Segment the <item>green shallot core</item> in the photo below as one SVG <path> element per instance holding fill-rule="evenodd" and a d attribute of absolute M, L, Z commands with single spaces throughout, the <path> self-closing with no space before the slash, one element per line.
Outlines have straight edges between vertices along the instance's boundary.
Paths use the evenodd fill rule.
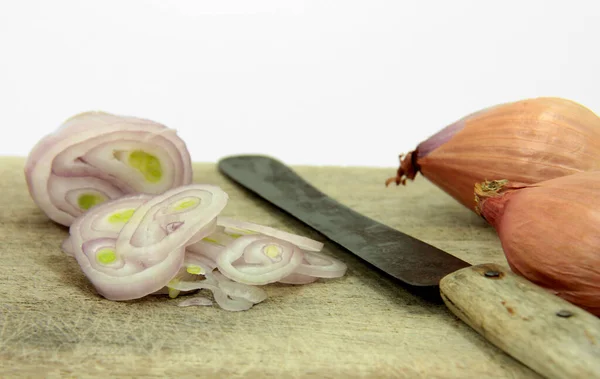
<path fill-rule="evenodd" d="M 136 150 L 131 152 L 128 159 L 128 164 L 132 167 L 136 169 L 141 172 L 146 180 L 151 183 L 156 183 L 160 181 L 162 177 L 163 173 L 160 161 L 157 157 L 153 155 L 140 150 Z"/>
<path fill-rule="evenodd" d="M 122 223 L 126 223 L 131 218 L 135 211 L 135 209 L 131 208 L 133 209 L 129 209 L 119 212 L 114 213 L 108 217 L 108 222 L 112 224 Z"/>
<path fill-rule="evenodd" d="M 83 194 L 79 196 L 77 201 L 79 208 L 83 210 L 87 210 L 91 208 L 96 205 L 103 203 L 106 199 L 105 197 L 97 194 L 91 194 L 87 193 L 89 194 Z"/>
<path fill-rule="evenodd" d="M 189 198 L 185 198 L 175 203 L 171 208 L 175 211 L 180 211 L 188 209 L 194 207 L 200 203 L 200 198 L 190 197 Z"/>
<path fill-rule="evenodd" d="M 190 274 L 198 275 L 202 275 L 206 273 L 204 271 L 201 266 L 195 265 L 188 265 L 186 269 L 186 271 Z"/>
<path fill-rule="evenodd" d="M 276 258 L 280 256 L 281 254 L 281 249 L 274 245 L 267 245 L 264 249 L 264 254 L 270 258 Z"/>
<path fill-rule="evenodd" d="M 180 282 L 181 281 L 177 278 L 173 278 L 167 285 L 168 293 L 169 297 L 173 299 L 178 297 L 181 291 L 171 287 L 178 285 Z"/>
<path fill-rule="evenodd" d="M 104 264 L 108 264 L 113 263 L 116 259 L 116 254 L 114 250 L 109 248 L 106 248 L 99 250 L 97 254 L 97 259 L 99 263 Z"/>
<path fill-rule="evenodd" d="M 220 245 L 220 243 L 216 240 L 212 238 L 206 237 L 202 239 L 202 241 L 217 245 Z"/>
<path fill-rule="evenodd" d="M 254 234 L 258 234 L 258 232 L 246 229 L 231 227 L 227 227 L 228 233 L 231 236 L 237 236 L 237 238 L 238 238 L 243 235 Z M 238 234 L 234 233 L 232 232 L 236 231 L 241 232 Z"/>

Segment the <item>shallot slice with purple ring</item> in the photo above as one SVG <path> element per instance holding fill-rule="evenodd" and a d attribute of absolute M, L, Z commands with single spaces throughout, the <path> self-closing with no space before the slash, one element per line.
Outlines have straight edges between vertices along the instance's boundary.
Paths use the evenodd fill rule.
<path fill-rule="evenodd" d="M 125 259 L 115 251 L 115 239 L 111 238 L 99 238 L 86 241 L 82 246 L 82 252 L 87 258 L 91 267 L 96 271 L 105 273 L 109 275 L 119 277 L 132 275 L 143 270 L 145 267 L 138 262 Z"/>
<path fill-rule="evenodd" d="M 235 238 L 225 233 L 224 228 L 220 226 L 216 226 L 215 230 L 212 233 L 196 242 L 187 246 L 187 251 L 199 255 L 208 257 L 214 261 L 226 245 L 234 241 Z"/>
<path fill-rule="evenodd" d="M 233 236 L 238 237 L 241 235 L 245 235 L 260 234 L 280 239 L 293 244 L 304 250 L 311 251 L 321 251 L 323 247 L 323 243 L 306 237 L 290 233 L 274 228 L 254 223 L 219 216 L 217 220 L 217 224 L 225 228 L 225 232 Z"/>
<path fill-rule="evenodd" d="M 190 240 L 209 235 L 214 230 L 216 217 L 223 210 L 227 203 L 229 197 L 220 187 L 212 185 L 194 184 L 176 188 L 154 197 L 139 207 L 124 226 L 117 239 L 116 248 L 124 254 L 146 261 L 160 259 L 170 251 L 182 247 L 184 248 L 190 244 Z M 165 232 L 165 225 L 172 222 L 180 222 L 184 223 L 171 233 Z"/>
<path fill-rule="evenodd" d="M 278 281 L 294 272 L 302 262 L 304 255 L 301 249 L 289 242 L 262 235 L 245 235 L 226 246 L 218 256 L 216 262 L 221 273 L 228 278 L 240 283 L 252 285 L 262 285 Z M 233 265 L 240 257 L 244 258 L 245 263 Z"/>
<path fill-rule="evenodd" d="M 227 196 L 219 187 L 208 185 L 190 185 L 177 188 L 151 198 L 135 209 L 121 229 L 110 230 L 109 233 L 118 233 L 117 238 L 84 239 L 85 234 L 94 221 L 101 222 L 106 215 L 106 209 L 111 209 L 119 199 L 90 210 L 71 225 L 71 237 L 75 257 L 87 277 L 101 295 L 111 300 L 130 300 L 154 293 L 164 288 L 178 273 L 184 262 L 186 245 L 190 238 L 196 238 L 203 231 L 208 235 L 216 224 L 216 216 L 223 209 L 227 202 Z M 179 214 L 179 220 L 184 223 L 170 234 L 166 234 L 162 228 L 152 228 L 150 224 L 158 224 L 162 221 L 174 222 L 170 215 Z M 130 241 L 136 241 L 140 246 L 133 246 Z M 154 217 L 158 214 L 168 215 L 169 217 Z M 95 230 L 96 235 L 101 231 Z"/>
<path fill-rule="evenodd" d="M 71 225 L 74 219 L 100 203 L 132 193 L 160 194 L 169 189 L 192 183 L 191 159 L 185 144 L 176 134 L 174 130 L 153 121 L 130 117 L 119 116 L 101 112 L 87 112 L 72 117 L 54 132 L 41 139 L 30 152 L 25 167 L 25 175 L 30 195 L 34 201 L 51 220 L 66 226 Z"/>
<path fill-rule="evenodd" d="M 295 273 L 310 276 L 325 278 L 336 278 L 344 276 L 347 270 L 346 264 L 334 258 L 318 252 L 304 251 L 304 261 L 295 271 Z"/>
<path fill-rule="evenodd" d="M 186 251 L 191 254 L 197 255 L 204 256 L 214 261 L 215 261 L 218 256 L 224 248 L 223 246 L 212 244 L 201 240 L 196 243 L 187 246 Z"/>
<path fill-rule="evenodd" d="M 74 255 L 74 250 L 81 250 L 83 243 L 88 240 L 102 238 L 117 238 L 125 223 L 129 221 L 135 210 L 151 198 L 151 195 L 136 194 L 138 195 L 130 195 L 114 200 L 110 200 L 95 207 L 93 212 L 89 212 L 76 218 L 70 227 L 70 236 L 63 243 L 62 247 L 63 251 L 69 255 Z"/>
<path fill-rule="evenodd" d="M 197 274 L 204 275 L 208 272 L 212 272 L 217 266 L 215 260 L 210 257 L 200 254 L 198 254 L 186 248 L 185 263 L 186 267 L 193 266 L 197 266 L 202 269 L 197 272 L 191 272 Z M 187 272 L 190 272 L 189 268 Z"/>
<path fill-rule="evenodd" d="M 115 239 L 103 238 L 102 239 L 86 241 L 80 251 L 75 250 L 75 256 L 83 272 L 95 288 L 98 293 L 109 300 L 122 301 L 141 298 L 160 290 L 175 276 L 183 263 L 184 255 L 184 248 L 172 250 L 163 260 L 152 266 L 146 266 L 137 260 L 120 253 L 115 247 Z"/>

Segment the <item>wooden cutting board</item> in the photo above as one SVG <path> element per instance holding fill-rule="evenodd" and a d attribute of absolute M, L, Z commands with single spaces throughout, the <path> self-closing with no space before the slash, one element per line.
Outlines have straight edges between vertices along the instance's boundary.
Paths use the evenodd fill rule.
<path fill-rule="evenodd" d="M 0 305 L 0 378 L 38 377 L 169 377 L 356 378 L 540 378 L 535 373 L 493 346 L 450 313 L 443 304 L 422 300 L 368 267 L 358 259 L 327 241 L 324 252 L 345 261 L 349 267 L 346 277 L 300 286 L 271 284 L 265 287 L 270 298 L 246 312 L 227 312 L 217 307 L 176 307 L 180 300 L 157 296 L 131 302 L 112 302 L 99 297 L 79 270 L 76 261 L 60 252 L 60 244 L 68 233 L 66 228 L 53 224 L 36 207 L 28 195 L 23 174 L 24 158 L 0 158 L 0 258 L 0 284 L 3 295 Z M 495 231 L 479 218 L 421 177 L 404 187 L 385 188 L 384 182 L 395 170 L 345 167 L 296 167 L 297 172 L 327 194 L 360 212 L 447 251 L 473 264 L 492 262 L 507 266 Z M 323 237 L 241 189 L 219 174 L 214 164 L 195 164 L 195 181 L 220 185 L 231 197 L 223 214 L 280 228 L 323 241 Z"/>

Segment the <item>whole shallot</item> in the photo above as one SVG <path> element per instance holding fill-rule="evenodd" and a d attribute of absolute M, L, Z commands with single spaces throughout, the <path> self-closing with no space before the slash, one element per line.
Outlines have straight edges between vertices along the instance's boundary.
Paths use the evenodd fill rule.
<path fill-rule="evenodd" d="M 418 145 L 416 149 L 401 157 L 401 164 L 395 177 L 388 179 L 387 183 L 405 184 L 407 179 L 413 180 L 418 172 L 469 209 L 474 210 L 473 188 L 476 183 L 495 178 L 501 178 L 522 183 L 530 184 L 579 172 L 600 169 L 600 118 L 589 109 L 575 102 L 559 98 L 533 98 L 494 106 L 469 115 L 448 126 Z"/>
<path fill-rule="evenodd" d="M 475 210 L 496 229 L 508 262 L 513 271 L 535 283 L 552 291 L 566 300 L 583 308 L 600 317 L 600 170 L 569 175 L 529 185 L 505 180 L 495 180 L 478 183 L 475 188 L 477 206 Z"/>
<path fill-rule="evenodd" d="M 192 183 L 191 159 L 185 144 L 176 134 L 174 130 L 149 120 L 114 115 L 102 112 L 86 112 L 70 118 L 57 130 L 41 139 L 33 148 L 28 157 L 25 167 L 25 176 L 31 197 L 46 215 L 57 223 L 68 226 L 79 216 L 94 206 L 111 199 L 116 199 L 128 194 L 159 194 L 173 188 Z"/>

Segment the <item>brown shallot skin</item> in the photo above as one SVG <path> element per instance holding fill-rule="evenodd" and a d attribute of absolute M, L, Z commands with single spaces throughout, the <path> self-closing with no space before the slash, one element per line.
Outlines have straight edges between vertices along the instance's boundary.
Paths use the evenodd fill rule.
<path fill-rule="evenodd" d="M 480 183 L 475 186 L 477 212 L 495 228 L 499 236 L 504 253 L 511 268 L 514 272 L 543 287 L 550 290 L 562 298 L 600 317 L 600 171 L 591 171 L 566 176 L 545 181 L 531 185 L 525 185 L 504 180 Z"/>
<path fill-rule="evenodd" d="M 600 169 L 600 118 L 589 109 L 573 101 L 559 98 L 541 97 L 497 105 L 471 114 L 448 126 L 422 143 L 413 151 L 401 156 L 401 163 L 396 176 L 387 180 L 386 185 L 391 183 L 402 184 L 415 178 L 418 172 L 469 209 L 474 210 L 473 188 L 476 183 L 496 178 L 502 178 L 515 182 L 530 184 L 580 172 Z"/>

